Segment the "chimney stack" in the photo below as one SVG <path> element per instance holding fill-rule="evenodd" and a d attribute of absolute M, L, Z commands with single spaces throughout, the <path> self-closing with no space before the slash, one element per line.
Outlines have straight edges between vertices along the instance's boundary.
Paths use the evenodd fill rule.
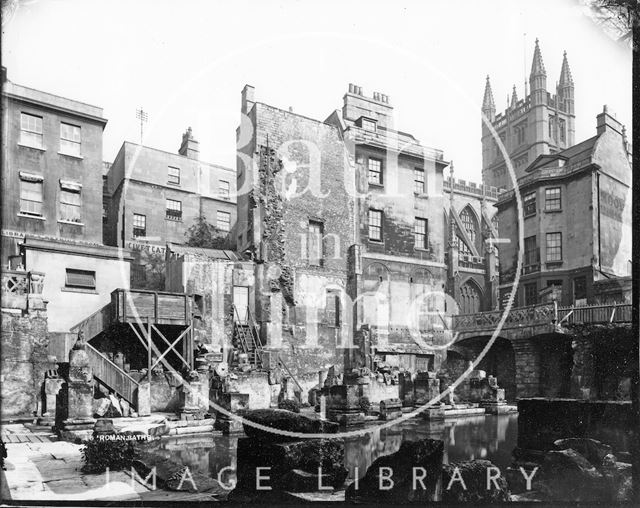
<path fill-rule="evenodd" d="M 622 124 L 616 120 L 614 116 L 612 111 L 609 111 L 608 105 L 604 105 L 602 113 L 598 114 L 596 118 L 597 120 L 597 134 L 600 135 L 607 131 L 614 131 L 622 136 Z"/>
<path fill-rule="evenodd" d="M 255 90 L 253 86 L 246 84 L 243 89 L 241 95 L 242 93 L 241 106 L 241 112 L 246 115 L 252 108 L 255 102 L 254 97 L 254 92 Z"/>
<path fill-rule="evenodd" d="M 178 153 L 190 159 L 199 160 L 199 142 L 195 140 L 193 136 L 191 127 L 188 127 L 182 137 L 182 141 L 181 146 Z"/>

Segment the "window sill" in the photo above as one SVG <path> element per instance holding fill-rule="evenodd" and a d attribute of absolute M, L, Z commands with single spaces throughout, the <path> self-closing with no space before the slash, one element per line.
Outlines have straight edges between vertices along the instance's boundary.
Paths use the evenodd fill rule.
<path fill-rule="evenodd" d="M 57 222 L 59 223 L 73 225 L 77 226 L 81 226 L 81 227 L 85 225 L 84 223 L 80 222 L 71 221 L 67 220 L 59 219 Z"/>
<path fill-rule="evenodd" d="M 547 210 L 545 208 L 544 213 L 552 213 L 550 214 L 556 213 L 560 213 L 564 210 L 560 209 Z"/>
<path fill-rule="evenodd" d="M 523 217 L 525 219 L 533 217 L 537 216 L 536 215 L 535 211 L 534 213 L 524 214 Z"/>
<path fill-rule="evenodd" d="M 83 160 L 84 158 L 83 156 L 79 155 L 77 155 L 59 151 L 58 154 L 63 156 L 80 160 Z"/>
<path fill-rule="evenodd" d="M 180 183 L 168 182 L 167 181 L 167 185 L 174 187 L 180 187 Z"/>
<path fill-rule="evenodd" d="M 94 289 L 77 288 L 64 286 L 60 288 L 62 292 L 70 292 L 74 293 L 91 294 L 97 295 L 100 293 Z"/>
<path fill-rule="evenodd" d="M 165 220 L 173 222 L 183 222 L 183 219 L 181 218 L 165 217 Z"/>
<path fill-rule="evenodd" d="M 39 147 L 26 144 L 19 142 L 17 143 L 19 147 L 34 149 L 42 152 L 46 152 L 46 149 L 42 147 Z"/>
<path fill-rule="evenodd" d="M 39 216 L 35 215 L 26 214 L 24 213 L 20 212 L 16 214 L 18 215 L 16 216 L 26 218 L 39 220 L 44 221 L 46 220 L 44 216 L 40 215 Z"/>
<path fill-rule="evenodd" d="M 430 252 L 431 251 L 427 248 L 415 247 L 414 245 L 414 250 L 420 252 L 429 254 Z"/>
<path fill-rule="evenodd" d="M 367 240 L 371 243 L 377 244 L 378 245 L 382 245 L 384 244 L 383 240 L 372 239 L 370 238 Z"/>
<path fill-rule="evenodd" d="M 382 189 L 384 188 L 384 184 L 382 183 L 378 183 L 369 181 L 368 184 L 368 185 L 373 187 Z"/>

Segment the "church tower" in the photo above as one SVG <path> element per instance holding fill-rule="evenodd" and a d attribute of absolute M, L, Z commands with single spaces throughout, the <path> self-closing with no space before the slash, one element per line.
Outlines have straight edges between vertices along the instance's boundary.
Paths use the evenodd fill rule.
<path fill-rule="evenodd" d="M 529 81 L 530 93 L 519 100 L 515 84 L 510 99 L 507 95 L 507 108 L 496 116 L 492 90 L 487 76 L 482 107 L 482 134 L 483 184 L 508 189 L 513 187 L 502 152 L 501 144 L 511 161 L 517 178 L 524 175 L 528 167 L 539 155 L 554 153 L 569 147 L 575 143 L 574 85 L 566 54 L 564 53 L 559 82 L 556 83 L 554 95 L 547 90 L 547 76 L 538 39 L 536 39 Z M 485 122 L 490 123 L 500 139 L 499 144 Z"/>

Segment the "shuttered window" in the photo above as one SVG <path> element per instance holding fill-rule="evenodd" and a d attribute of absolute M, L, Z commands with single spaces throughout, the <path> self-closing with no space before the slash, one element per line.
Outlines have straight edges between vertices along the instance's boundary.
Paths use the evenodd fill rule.
<path fill-rule="evenodd" d="M 77 222 L 81 222 L 81 197 L 80 190 L 61 189 L 60 200 L 60 219 L 66 221 Z"/>
<path fill-rule="evenodd" d="M 42 216 L 43 188 L 43 180 L 38 181 L 32 180 L 21 179 L 20 186 L 20 213 L 35 216 Z"/>
<path fill-rule="evenodd" d="M 96 282 L 95 271 L 72 269 L 68 268 L 66 271 L 66 287 L 72 288 L 95 289 L 96 287 Z"/>

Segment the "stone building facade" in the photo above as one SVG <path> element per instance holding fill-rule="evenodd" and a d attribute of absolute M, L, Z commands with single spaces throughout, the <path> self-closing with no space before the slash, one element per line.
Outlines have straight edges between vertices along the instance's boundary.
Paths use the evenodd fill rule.
<path fill-rule="evenodd" d="M 102 242 L 103 225 L 102 216 L 102 135 L 107 121 L 101 108 L 16 84 L 6 79 L 6 69 L 2 68 L 2 105 L 4 126 L 2 168 L 3 195 L 2 206 L 2 268 L 44 274 L 42 293 L 49 303 L 50 315 L 47 323 L 50 336 L 49 351 L 64 362 L 71 339 L 68 333 L 71 327 L 109 302 L 112 289 L 129 287 L 129 252 L 123 249 L 105 246 Z"/>
<path fill-rule="evenodd" d="M 3 67 L 2 95 L 4 135 L 3 142 L 2 259 L 3 264 L 9 263 L 9 258 L 20 254 L 18 245 L 25 233 L 44 237 L 102 244 L 101 201 L 102 137 L 107 121 L 101 108 L 16 84 L 6 79 L 6 71 Z"/>
<path fill-rule="evenodd" d="M 437 370 L 445 351 L 439 346 L 447 340 L 450 324 L 447 313 L 456 313 L 462 301 L 469 312 L 495 307 L 495 256 L 485 255 L 485 239 L 496 235 L 491 204 L 496 200 L 497 190 L 455 180 L 453 189 L 442 173 L 448 164 L 441 151 L 423 146 L 414 136 L 395 129 L 392 107 L 387 96 L 377 92 L 368 98 L 357 85 L 350 85 L 342 107 L 321 122 L 255 101 L 253 88 L 247 85 L 242 92 L 242 120 L 238 132 L 238 251 L 243 258 L 255 261 L 255 316 L 267 346 L 304 351 L 305 356 L 290 356 L 294 364 L 304 358 L 304 368 L 317 369 L 332 363 L 371 366 L 374 356 L 385 362 L 412 370 Z M 450 256 L 457 263 L 455 270 L 448 270 L 444 260 Z M 447 294 L 454 299 L 447 309 Z"/>
<path fill-rule="evenodd" d="M 575 142 L 575 106 L 574 97 L 575 87 L 565 51 L 563 58 L 561 73 L 555 92 L 547 90 L 547 76 L 538 40 L 536 40 L 529 80 L 529 91 L 525 90 L 525 97 L 518 99 L 515 84 L 509 105 L 504 112 L 497 114 L 492 90 L 488 75 L 485 87 L 482 110 L 482 179 L 485 184 L 499 188 L 513 188 L 513 183 L 508 171 L 502 150 L 504 149 L 513 166 L 517 178 L 525 174 L 526 170 L 539 155 L 555 153 L 572 146 Z"/>
<path fill-rule="evenodd" d="M 236 199 L 236 183 L 235 172 L 231 169 L 199 160 L 199 145 L 189 128 L 184 134 L 179 152 L 172 153 L 128 142 L 124 142 L 106 175 L 106 213 L 104 240 L 107 244 L 131 249 L 135 259 L 132 268 L 132 288 L 163 289 L 165 246 L 167 242 L 185 244 L 188 230 L 200 216 L 204 216 L 208 222 L 227 235 L 228 248 L 235 247 Z"/>
<path fill-rule="evenodd" d="M 349 194 L 353 192 L 353 181 L 345 166 L 345 151 L 340 131 L 334 126 L 254 101 L 252 87 L 246 86 L 242 94 L 242 121 L 238 133 L 238 245 L 241 255 L 255 262 L 255 319 L 260 327 L 261 339 L 266 348 L 280 353 L 292 369 L 313 372 L 342 361 L 342 357 L 351 342 L 352 330 L 347 282 L 347 250 L 355 243 L 354 206 Z"/>
<path fill-rule="evenodd" d="M 457 308 L 453 313 L 468 314 L 496 309 L 498 305 L 498 228 L 495 205 L 500 190 L 495 188 L 450 178 L 443 180 L 444 200 L 444 217 L 447 276 L 447 292 L 455 301 Z"/>
<path fill-rule="evenodd" d="M 629 275 L 631 256 L 631 173 L 629 146 L 622 126 L 606 108 L 597 116 L 596 135 L 567 149 L 554 154 L 541 155 L 527 168 L 527 174 L 517 179 L 523 208 L 523 263 L 516 304 L 521 306 L 535 304 L 554 297 L 562 305 L 593 303 L 598 297 L 598 281 Z M 510 293 L 517 266 L 518 246 L 518 215 L 514 190 L 500 195 L 497 205 L 501 236 L 511 240 L 500 248 L 500 290 L 503 300 Z"/>

